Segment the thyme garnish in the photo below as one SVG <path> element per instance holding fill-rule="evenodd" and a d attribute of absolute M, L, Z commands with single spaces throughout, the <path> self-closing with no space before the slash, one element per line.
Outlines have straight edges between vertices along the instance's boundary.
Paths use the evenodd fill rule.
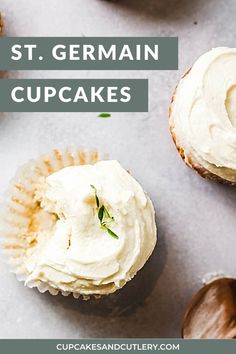
<path fill-rule="evenodd" d="M 119 239 L 119 236 L 112 231 L 109 226 L 110 226 L 110 223 L 115 221 L 114 217 L 110 215 L 106 207 L 103 205 L 102 204 L 100 208 L 100 202 L 97 193 L 96 187 L 92 185 L 90 185 L 93 190 L 94 190 L 95 196 L 96 205 L 98 210 L 98 218 L 100 222 L 100 227 L 105 230 L 106 230 L 108 234 L 112 237 L 116 239 Z"/>

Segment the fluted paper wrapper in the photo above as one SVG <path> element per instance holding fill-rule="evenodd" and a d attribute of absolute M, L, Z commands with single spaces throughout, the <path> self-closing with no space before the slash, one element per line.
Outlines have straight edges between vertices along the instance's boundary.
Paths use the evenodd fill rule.
<path fill-rule="evenodd" d="M 34 231 L 37 226 L 33 218 L 34 210 L 38 207 L 34 198 L 36 186 L 51 174 L 65 167 L 79 165 L 92 164 L 104 158 L 96 151 L 77 150 L 69 149 L 62 151 L 56 149 L 50 154 L 41 156 L 40 158 L 31 161 L 19 169 L 15 177 L 11 182 L 4 199 L 1 212 L 0 231 L 1 247 L 6 260 L 10 266 L 13 273 L 15 273 L 19 281 L 25 281 L 28 275 L 24 260 L 28 250 L 34 246 L 35 239 L 30 236 L 30 231 Z M 47 284 L 40 282 L 30 282 L 27 286 L 31 288 L 36 286 L 40 292 L 48 291 L 53 295 L 57 295 L 60 291 L 64 297 L 72 293 L 53 288 Z M 81 294 L 73 293 L 74 298 L 78 298 Z M 85 299 L 89 299 L 91 296 L 81 295 Z"/>

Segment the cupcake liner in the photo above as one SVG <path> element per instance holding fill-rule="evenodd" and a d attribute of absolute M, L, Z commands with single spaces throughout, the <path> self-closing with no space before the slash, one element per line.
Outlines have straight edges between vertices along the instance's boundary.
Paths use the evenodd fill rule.
<path fill-rule="evenodd" d="M 5 195 L 1 212 L 0 231 L 1 246 L 2 252 L 5 256 L 5 260 L 10 266 L 11 270 L 16 276 L 19 281 L 25 281 L 28 275 L 24 260 L 27 254 L 33 247 L 36 240 L 34 232 L 38 226 L 36 217 L 34 217 L 39 206 L 34 198 L 35 194 L 35 188 L 49 175 L 65 167 L 76 165 L 92 164 L 102 159 L 106 159 L 106 157 L 101 155 L 96 151 L 90 151 L 74 149 L 68 149 L 63 151 L 56 149 L 51 153 L 43 156 L 31 161 L 19 169 L 16 175 L 10 183 L 10 185 Z M 27 283 L 28 288 L 36 287 L 42 293 L 48 291 L 53 295 L 57 295 L 60 291 L 65 297 L 71 293 L 56 289 L 45 283 L 40 281 Z M 73 297 L 77 298 L 81 296 L 79 293 L 73 293 Z M 82 295 L 85 299 L 90 299 L 89 295 Z"/>

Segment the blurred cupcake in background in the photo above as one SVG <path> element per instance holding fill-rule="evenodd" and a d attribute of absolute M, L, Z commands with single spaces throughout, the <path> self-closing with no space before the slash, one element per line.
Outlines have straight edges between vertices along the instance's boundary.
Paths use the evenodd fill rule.
<path fill-rule="evenodd" d="M 236 279 L 234 278 L 219 277 L 214 279 L 207 283 L 199 290 L 198 290 L 190 301 L 186 309 L 183 320 L 182 329 L 182 337 L 186 339 L 232 339 L 236 338 Z"/>
<path fill-rule="evenodd" d="M 232 184 L 236 184 L 236 69 L 236 49 L 221 47 L 213 49 L 200 57 L 180 81 L 173 96 L 170 108 L 170 115 L 169 119 L 171 134 L 181 156 L 188 166 L 196 170 L 201 176 L 224 183 Z"/>
<path fill-rule="evenodd" d="M 103 160 L 97 152 L 81 151 L 64 151 L 54 150 L 54 152 L 29 163 L 20 169 L 10 186 L 1 219 L 1 227 L 2 245 L 12 269 L 18 279 L 23 281 L 29 287 L 37 287 L 41 293 L 48 290 L 53 296 L 61 292 L 64 296 L 72 293 L 77 299 L 81 294 L 84 299 L 110 294 L 123 287 L 144 265 L 152 253 L 156 243 L 156 230 L 154 208 L 149 198 L 135 179 L 116 161 Z"/>

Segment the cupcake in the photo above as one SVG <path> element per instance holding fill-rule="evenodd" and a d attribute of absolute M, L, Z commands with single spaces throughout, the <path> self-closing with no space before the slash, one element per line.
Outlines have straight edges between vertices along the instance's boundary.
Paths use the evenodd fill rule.
<path fill-rule="evenodd" d="M 236 338 L 236 279 L 223 277 L 221 278 L 215 279 L 201 288 L 192 298 L 185 312 L 182 327 L 182 337 L 186 339 L 231 339 Z"/>
<path fill-rule="evenodd" d="M 152 203 L 136 180 L 116 161 L 102 160 L 96 152 L 70 151 L 62 152 L 55 150 L 53 154 L 42 157 L 30 163 L 21 169 L 9 188 L 2 224 L 3 247 L 8 255 L 8 260 L 19 280 L 23 280 L 28 287 L 36 287 L 42 292 L 48 291 L 55 295 L 61 292 L 64 296 L 72 293 L 76 298 L 82 295 L 85 299 L 93 295 L 98 296 L 110 294 L 123 287 L 142 268 L 153 251 L 156 243 L 156 230 L 154 210 Z"/>
<path fill-rule="evenodd" d="M 215 48 L 200 57 L 180 81 L 173 96 L 170 108 L 169 120 L 171 133 L 174 141 L 181 156 L 187 165 L 199 172 L 201 176 L 224 183 L 236 184 L 236 69 L 236 49 L 226 48 Z"/>

